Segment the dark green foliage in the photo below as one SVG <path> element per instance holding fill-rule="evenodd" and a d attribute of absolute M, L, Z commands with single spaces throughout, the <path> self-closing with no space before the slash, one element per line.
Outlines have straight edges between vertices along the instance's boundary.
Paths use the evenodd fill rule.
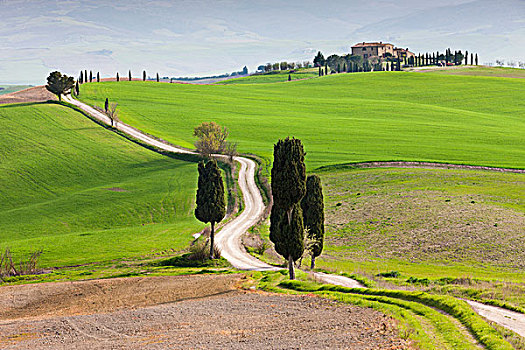
<path fill-rule="evenodd" d="M 272 184 L 271 184 L 274 203 L 272 209 L 270 220 L 270 239 L 275 245 L 276 251 L 288 260 L 290 278 L 294 280 L 295 276 L 293 262 L 302 256 L 304 249 L 304 231 L 302 213 L 300 202 L 304 196 L 306 191 L 306 169 L 304 161 L 305 155 L 301 140 L 293 138 L 287 138 L 278 142 L 274 146 L 274 160 L 271 172 Z"/>
<path fill-rule="evenodd" d="M 206 163 L 206 166 L 202 160 L 198 165 L 198 169 L 199 173 L 196 203 L 195 216 L 199 221 L 206 223 L 211 223 L 210 244 L 210 258 L 214 259 L 214 239 L 215 223 L 220 222 L 224 217 L 226 213 L 226 202 L 224 192 L 224 186 L 222 176 L 219 168 L 215 160 L 211 160 Z"/>
<path fill-rule="evenodd" d="M 321 76 L 322 76 L 322 70 L 320 66 L 319 67 L 319 71 L 318 75 Z"/>
<path fill-rule="evenodd" d="M 87 69 L 86 71 L 85 69 L 84 74 L 84 82 L 86 82 L 87 84 L 88 80 Z"/>
<path fill-rule="evenodd" d="M 301 140 L 293 138 L 288 138 L 278 141 L 274 146 L 274 160 L 271 172 L 272 186 L 272 190 L 274 201 L 274 205 L 278 205 L 286 211 L 290 210 L 293 205 L 298 202 L 304 197 L 306 190 L 306 169 L 304 161 L 305 154 Z"/>
<path fill-rule="evenodd" d="M 79 82 L 77 81 L 75 85 L 75 92 L 76 96 L 79 96 Z"/>
<path fill-rule="evenodd" d="M 159 82 L 160 80 L 158 72 L 156 75 L 156 81 Z"/>
<path fill-rule="evenodd" d="M 144 69 L 143 74 L 143 81 L 146 81 L 146 72 Z"/>
<path fill-rule="evenodd" d="M 308 237 L 311 241 L 310 246 L 308 247 L 312 255 L 312 269 L 314 266 L 316 257 L 320 255 L 323 249 L 324 233 L 325 233 L 324 222 L 324 204 L 321 181 L 318 175 L 311 175 L 307 177 L 306 184 L 306 193 L 301 202 L 301 206 L 303 213 L 304 226 L 308 229 Z"/>
<path fill-rule="evenodd" d="M 302 255 L 304 251 L 304 230 L 301 206 L 297 203 L 292 206 L 289 216 L 287 211 L 274 204 L 271 212 L 270 221 L 270 239 L 274 244 L 276 252 L 289 260 L 290 258 L 294 261 L 298 260 Z"/>
<path fill-rule="evenodd" d="M 131 70 L 129 70 L 128 75 L 129 81 L 132 81 L 132 77 Z"/>
<path fill-rule="evenodd" d="M 288 81 L 291 81 L 291 76 L 289 73 L 288 77 Z"/>
<path fill-rule="evenodd" d="M 314 66 L 319 67 L 325 65 L 325 59 L 323 54 L 319 51 L 316 56 L 315 56 L 313 60 Z"/>
<path fill-rule="evenodd" d="M 83 73 L 81 70 L 80 75 L 78 80 L 80 84 L 83 84 L 84 80 L 83 79 Z"/>
<path fill-rule="evenodd" d="M 93 75 L 91 70 L 90 69 L 89 76 L 89 80 L 91 83 L 93 79 Z"/>
<path fill-rule="evenodd" d="M 105 108 L 105 111 L 107 114 L 109 106 L 109 101 L 107 97 L 105 100 L 105 106 L 104 104 Z"/>
<path fill-rule="evenodd" d="M 475 65 L 478 65 L 478 56 L 476 53 L 475 58 Z"/>
<path fill-rule="evenodd" d="M 100 75 L 98 71 L 97 73 L 97 79 L 96 77 L 98 83 L 99 81 L 100 83 Z"/>
<path fill-rule="evenodd" d="M 57 96 L 61 102 L 61 95 L 69 93 L 74 86 L 75 85 L 75 81 L 73 77 L 69 77 L 66 75 L 62 75 L 59 71 L 54 71 L 48 76 L 47 81 L 46 89 Z"/>
<path fill-rule="evenodd" d="M 120 80 L 119 74 L 117 71 L 116 77 L 116 81 L 119 82 Z"/>

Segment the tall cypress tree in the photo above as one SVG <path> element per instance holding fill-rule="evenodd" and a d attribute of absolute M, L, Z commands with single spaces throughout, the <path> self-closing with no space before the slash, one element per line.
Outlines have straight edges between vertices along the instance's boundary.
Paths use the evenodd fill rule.
<path fill-rule="evenodd" d="M 109 106 L 109 101 L 107 97 L 105 100 L 105 106 L 104 104 L 105 108 L 105 111 L 107 114 Z"/>
<path fill-rule="evenodd" d="M 475 64 L 477 67 L 478 63 L 478 55 L 476 52 L 475 59 Z"/>
<path fill-rule="evenodd" d="M 100 75 L 98 71 L 97 73 L 97 79 L 96 77 L 98 83 L 99 81 L 100 83 Z"/>
<path fill-rule="evenodd" d="M 77 81 L 75 85 L 75 92 L 76 96 L 79 96 L 79 82 Z"/>
<path fill-rule="evenodd" d="M 291 81 L 291 74 L 289 74 L 288 77 L 288 81 Z"/>
<path fill-rule="evenodd" d="M 116 77 L 116 81 L 119 82 L 120 81 L 119 74 L 117 71 Z"/>
<path fill-rule="evenodd" d="M 89 76 L 89 80 L 91 83 L 93 79 L 93 75 L 91 70 L 90 69 Z"/>
<path fill-rule="evenodd" d="M 87 69 L 86 71 L 85 69 L 84 74 L 84 80 L 87 84 L 88 80 Z"/>
<path fill-rule="evenodd" d="M 128 77 L 129 77 L 129 81 L 133 81 L 132 80 L 131 70 L 129 70 Z"/>
<path fill-rule="evenodd" d="M 301 202 L 301 206 L 303 214 L 303 219 L 304 225 L 308 230 L 308 237 L 311 241 L 311 245 L 307 248 L 311 251 L 311 269 L 315 268 L 315 258 L 321 254 L 323 248 L 324 234 L 324 205 L 321 181 L 318 175 L 311 175 L 307 177 L 306 184 L 306 193 Z"/>
<path fill-rule="evenodd" d="M 474 65 L 474 55 L 472 52 L 470 56 L 471 58 L 471 65 Z"/>
<path fill-rule="evenodd" d="M 83 82 L 83 73 L 81 70 L 80 75 L 78 81 L 81 83 L 79 84 L 83 84 L 84 80 Z"/>
<path fill-rule="evenodd" d="M 272 181 L 271 185 L 274 202 L 270 218 L 270 240 L 274 243 L 276 251 L 286 259 L 288 260 L 288 266 L 290 279 L 295 279 L 294 262 L 302 256 L 304 249 L 304 231 L 301 206 L 300 201 L 304 197 L 306 190 L 306 169 L 304 161 L 305 155 L 301 140 L 293 138 L 288 138 L 278 141 L 274 146 L 274 157 L 273 166 L 271 171 Z"/>
<path fill-rule="evenodd" d="M 321 77 L 322 75 L 321 65 L 320 67 L 319 65 L 318 70 L 318 76 Z"/>
<path fill-rule="evenodd" d="M 160 80 L 158 72 L 156 75 L 156 81 L 159 82 Z"/>
<path fill-rule="evenodd" d="M 469 55 L 467 50 L 465 53 L 465 65 L 468 65 L 468 55 Z"/>
<path fill-rule="evenodd" d="M 143 81 L 146 81 L 146 72 L 144 69 L 143 74 Z"/>
<path fill-rule="evenodd" d="M 224 192 L 224 187 L 221 172 L 215 160 L 211 160 L 206 163 L 206 166 L 202 160 L 198 165 L 198 170 L 199 174 L 198 181 L 198 186 L 196 200 L 197 205 L 195 211 L 195 215 L 198 220 L 202 222 L 211 224 L 210 243 L 210 259 L 214 259 L 214 246 L 215 224 L 221 221 L 224 217 L 226 213 L 226 204 Z"/>

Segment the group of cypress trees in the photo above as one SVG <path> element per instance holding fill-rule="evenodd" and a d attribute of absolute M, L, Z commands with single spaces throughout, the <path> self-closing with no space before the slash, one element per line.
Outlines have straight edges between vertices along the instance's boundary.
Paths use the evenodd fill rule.
<path fill-rule="evenodd" d="M 305 232 L 307 232 L 308 246 L 311 256 L 311 268 L 315 268 L 315 258 L 321 254 L 323 248 L 324 232 L 324 207 L 321 180 L 316 174 L 306 177 L 305 154 L 302 143 L 299 139 L 287 138 L 277 142 L 274 146 L 274 160 L 271 172 L 273 201 L 270 219 L 270 239 L 274 244 L 275 250 L 288 261 L 290 279 L 295 279 L 294 263 L 303 256 L 305 248 Z M 202 222 L 211 224 L 210 243 L 210 259 L 219 258 L 214 255 L 214 245 L 215 225 L 223 219 L 226 213 L 226 203 L 221 172 L 216 161 L 212 159 L 205 164 L 202 160 L 198 165 L 199 172 L 195 214 L 196 218 Z"/>
<path fill-rule="evenodd" d="M 438 65 L 439 62 L 445 61 L 446 64 L 451 63 L 458 65 L 464 64 L 467 65 L 469 64 L 469 53 L 467 50 L 464 55 L 461 50 L 452 52 L 453 51 L 449 48 L 443 53 L 438 52 L 432 53 L 419 54 L 407 62 L 408 64 L 416 66 L 423 66 Z M 470 65 L 478 65 L 478 55 L 470 52 Z"/>
<path fill-rule="evenodd" d="M 323 201 L 321 183 L 318 176 L 312 175 L 306 178 L 306 167 L 304 162 L 305 154 L 301 140 L 293 138 L 287 138 L 277 142 L 274 146 L 274 159 L 271 174 L 272 180 L 271 184 L 273 199 L 273 204 L 270 219 L 270 239 L 274 244 L 275 250 L 287 260 L 290 279 L 295 279 L 294 263 L 303 256 L 305 248 L 305 226 L 307 227 L 308 237 L 313 242 L 310 247 L 312 255 L 312 268 L 315 264 L 315 257 L 321 253 L 323 244 L 324 224 Z"/>
<path fill-rule="evenodd" d="M 82 71 L 81 69 L 78 80 L 76 81 L 80 84 L 86 83 L 89 82 L 93 82 L 94 76 L 93 77 L 93 73 L 90 69 L 88 78 L 88 71 L 86 70 Z M 96 79 L 97 82 L 101 81 L 100 80 L 100 76 L 99 72 L 97 72 Z"/>

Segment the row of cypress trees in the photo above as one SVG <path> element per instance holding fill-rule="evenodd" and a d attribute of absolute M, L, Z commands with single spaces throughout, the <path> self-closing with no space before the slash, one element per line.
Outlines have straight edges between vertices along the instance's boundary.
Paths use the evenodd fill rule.
<path fill-rule="evenodd" d="M 96 79 L 96 83 L 97 82 L 100 82 L 100 74 L 98 71 L 96 74 L 96 78 L 91 70 L 89 72 L 89 77 L 88 75 L 88 71 L 86 70 L 81 70 L 80 73 L 78 80 L 77 80 L 79 84 L 87 83 L 88 82 L 92 82 Z M 146 76 L 146 72 L 144 69 L 142 76 L 142 81 L 146 81 L 147 77 Z M 128 72 L 128 81 L 132 81 L 132 74 L 130 69 Z M 160 80 L 159 73 L 156 73 L 156 81 L 160 83 Z M 120 81 L 120 76 L 118 72 L 116 74 L 116 81 Z"/>

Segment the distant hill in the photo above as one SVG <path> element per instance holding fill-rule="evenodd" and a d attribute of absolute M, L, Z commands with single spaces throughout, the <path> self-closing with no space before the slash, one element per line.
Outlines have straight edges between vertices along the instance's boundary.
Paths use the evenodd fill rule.
<path fill-rule="evenodd" d="M 6 94 L 22 90 L 32 87 L 32 85 L 0 85 L 0 95 Z"/>

